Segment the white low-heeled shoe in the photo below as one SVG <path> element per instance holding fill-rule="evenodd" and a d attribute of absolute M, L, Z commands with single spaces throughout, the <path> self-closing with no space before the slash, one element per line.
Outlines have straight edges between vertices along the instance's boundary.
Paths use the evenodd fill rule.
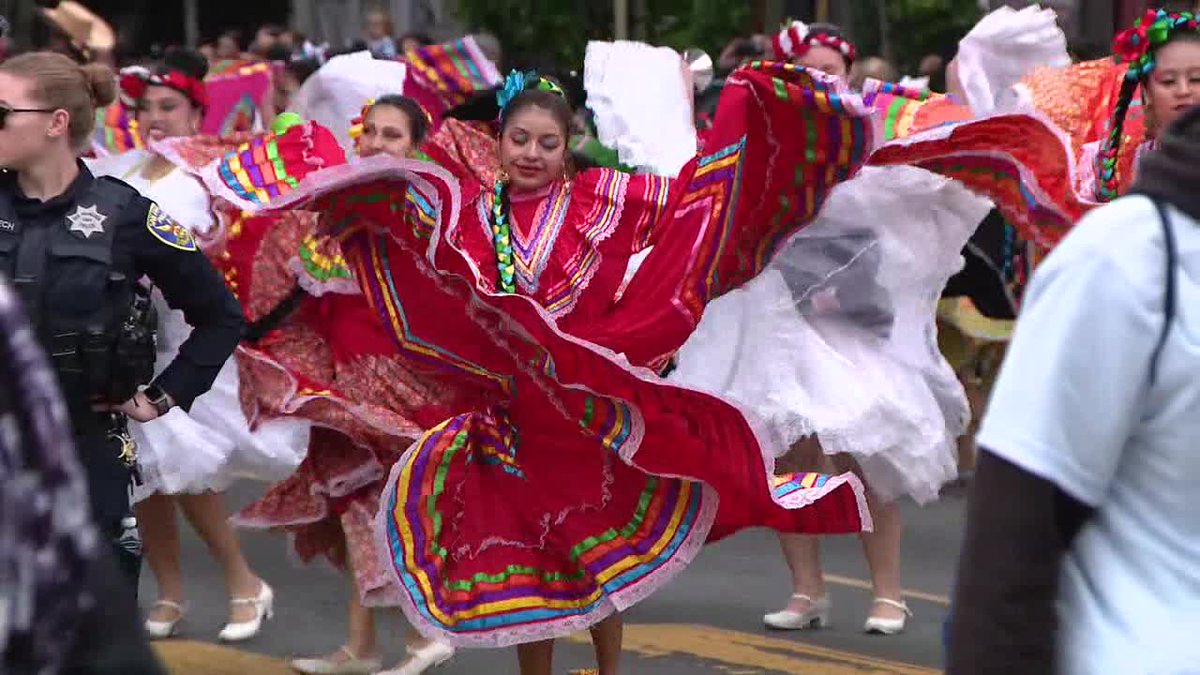
<path fill-rule="evenodd" d="M 828 595 L 815 599 L 803 594 L 793 594 L 791 599 L 807 601 L 809 605 L 807 609 L 802 612 L 786 609 L 764 615 L 763 622 L 767 627 L 778 630 L 790 630 L 817 629 L 831 626 L 830 615 L 831 601 Z"/>
<path fill-rule="evenodd" d="M 890 619 L 875 617 L 869 617 L 864 624 L 864 631 L 869 634 L 886 635 L 895 635 L 905 631 L 907 619 L 913 615 L 906 603 L 884 598 L 875 598 L 873 603 L 887 605 L 901 610 L 904 614 L 898 619 Z"/>
<path fill-rule="evenodd" d="M 394 669 L 381 672 L 377 675 L 420 675 L 449 661 L 455 654 L 455 648 L 444 643 L 432 642 L 419 649 L 406 648 L 406 652 L 410 657 Z"/>
<path fill-rule="evenodd" d="M 289 662 L 290 667 L 294 670 L 305 675 L 375 675 L 382 667 L 382 661 L 378 658 L 361 658 L 348 648 L 344 646 L 338 651 L 348 657 L 346 661 L 336 661 L 330 658 L 312 658 L 294 659 Z"/>
<path fill-rule="evenodd" d="M 169 621 L 160 621 L 148 619 L 144 622 L 144 628 L 150 640 L 156 640 L 165 639 L 174 636 L 178 625 L 184 617 L 186 612 L 185 606 L 169 600 L 159 600 L 153 605 L 152 610 L 161 607 L 165 607 L 174 610 L 177 618 Z"/>
<path fill-rule="evenodd" d="M 255 618 L 245 622 L 229 623 L 219 632 L 218 639 L 224 642 L 236 642 L 248 640 L 256 636 L 260 631 L 264 621 L 273 618 L 273 608 L 274 596 L 272 588 L 264 581 L 260 581 L 261 586 L 258 595 L 252 598 L 236 598 L 231 600 L 231 605 L 252 605 L 255 609 Z"/>

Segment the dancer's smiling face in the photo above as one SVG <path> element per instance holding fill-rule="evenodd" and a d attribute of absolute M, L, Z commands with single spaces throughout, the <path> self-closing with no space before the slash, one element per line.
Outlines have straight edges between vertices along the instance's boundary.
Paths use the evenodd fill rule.
<path fill-rule="evenodd" d="M 1155 51 L 1155 67 L 1143 83 L 1143 95 L 1156 129 L 1165 129 L 1191 107 L 1200 104 L 1200 35 L 1190 34 L 1185 37 L 1176 38 Z"/>
<path fill-rule="evenodd" d="M 190 101 L 188 97 L 179 91 L 169 86 L 147 86 L 145 93 L 138 102 L 137 115 L 138 125 L 149 140 L 160 140 L 166 138 L 191 135 L 197 133 L 202 119 L 202 110 Z"/>
<path fill-rule="evenodd" d="M 571 112 L 569 105 L 559 95 L 547 92 L 533 91 L 521 95 L 511 104 L 503 123 L 499 152 L 501 167 L 508 175 L 511 189 L 518 192 L 535 191 L 566 175 L 569 127 Z"/>

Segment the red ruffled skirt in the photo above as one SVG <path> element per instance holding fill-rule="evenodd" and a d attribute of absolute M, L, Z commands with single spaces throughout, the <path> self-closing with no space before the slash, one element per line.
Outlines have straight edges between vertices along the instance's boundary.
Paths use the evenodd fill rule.
<path fill-rule="evenodd" d="M 643 599 L 681 571 L 706 543 L 750 526 L 763 526 L 787 532 L 847 533 L 869 526 L 861 485 L 854 476 L 799 475 L 776 478 L 754 429 L 738 409 L 714 396 L 671 385 L 602 347 L 560 332 L 542 308 L 523 296 L 481 294 L 475 287 L 471 262 L 444 244 L 431 257 L 411 226 L 399 220 L 386 234 L 361 228 L 344 240 L 345 254 L 384 327 L 416 371 L 461 399 L 460 411 L 424 434 L 394 467 L 383 494 L 377 529 L 388 570 L 402 590 L 399 606 L 425 635 L 463 646 L 500 646 L 557 637 L 586 627 Z M 428 165 L 387 160 L 362 164 L 328 176 L 331 200 L 322 204 L 337 220 L 384 223 L 395 210 L 382 196 L 408 188 L 406 184 L 363 183 L 380 164 L 406 168 L 446 217 L 457 197 L 453 179 Z"/>
<path fill-rule="evenodd" d="M 275 207 L 311 206 L 333 224 L 347 262 L 405 374 L 380 386 L 436 393 L 428 406 L 395 396 L 397 416 L 428 428 L 397 462 L 384 489 L 376 527 L 384 563 L 398 585 L 400 608 L 426 636 L 463 646 L 500 646 L 557 637 L 585 628 L 649 595 L 680 572 L 706 543 L 751 526 L 814 534 L 857 532 L 869 526 L 862 484 L 853 476 L 776 476 L 760 435 L 739 409 L 713 395 L 668 384 L 644 366 L 679 347 L 708 300 L 758 272 L 780 241 L 813 216 L 831 185 L 854 171 L 870 138 L 851 99 L 789 66 L 764 66 L 765 72 L 746 73 L 732 89 L 729 127 L 712 135 L 723 148 L 693 164 L 652 253 L 613 309 L 566 335 L 542 306 L 524 296 L 488 292 L 480 277 L 496 273 L 457 248 L 445 234 L 467 208 L 458 181 L 436 165 L 378 157 L 312 174 Z M 410 203 L 430 205 L 416 222 Z"/>
<path fill-rule="evenodd" d="M 241 348 L 237 355 L 241 377 L 243 406 L 252 421 L 297 415 L 315 422 L 308 453 L 295 472 L 233 518 L 241 526 L 288 532 L 295 555 L 305 563 L 321 557 L 340 569 L 352 569 L 366 605 L 395 605 L 399 595 L 377 556 L 372 531 L 378 503 L 389 469 L 423 429 L 404 414 L 430 403 L 433 396 L 397 385 L 410 379 L 374 312 L 359 295 L 328 291 L 316 297 L 306 292 L 294 314 L 252 346 Z M 249 320 L 261 319 L 296 289 L 299 263 L 316 229 L 316 214 L 294 210 L 277 216 L 235 216 L 228 221 L 225 241 L 212 256 L 239 297 Z M 435 420 L 445 416 L 434 408 Z"/>

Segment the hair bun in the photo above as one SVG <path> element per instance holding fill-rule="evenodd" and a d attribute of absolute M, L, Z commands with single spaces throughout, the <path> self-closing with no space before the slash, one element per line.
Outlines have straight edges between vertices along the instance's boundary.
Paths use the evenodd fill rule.
<path fill-rule="evenodd" d="M 109 106 L 116 100 L 117 86 L 116 76 L 113 70 L 101 64 L 88 64 L 80 67 L 95 106 L 101 108 Z"/>

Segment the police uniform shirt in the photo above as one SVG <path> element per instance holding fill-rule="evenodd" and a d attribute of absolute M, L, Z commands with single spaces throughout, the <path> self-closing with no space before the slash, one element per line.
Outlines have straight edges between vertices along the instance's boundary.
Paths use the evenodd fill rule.
<path fill-rule="evenodd" d="M 14 173 L 0 174 L 0 189 L 10 197 L 16 217 L 13 223 L 0 216 L 0 268 L 11 277 L 17 244 L 30 228 L 64 227 L 78 241 L 101 235 L 113 236 L 111 270 L 135 281 L 146 275 L 161 291 L 171 308 L 180 309 L 194 330 L 181 347 L 177 357 L 154 382 L 186 410 L 196 397 L 208 390 L 241 338 L 243 322 L 240 306 L 186 230 L 173 222 L 158 206 L 115 179 L 96 179 L 81 161 L 78 176 L 64 193 L 45 202 L 23 196 Z M 95 293 L 80 293 L 80 282 L 69 279 L 72 266 L 80 264 L 51 243 L 43 276 L 41 315 L 84 310 L 79 304 L 100 302 L 104 289 L 95 289 Z M 128 189 L 133 193 L 119 213 L 106 213 L 96 204 L 87 203 L 97 180 L 113 181 L 112 189 Z M 50 241 L 63 243 L 62 233 L 55 234 Z"/>

